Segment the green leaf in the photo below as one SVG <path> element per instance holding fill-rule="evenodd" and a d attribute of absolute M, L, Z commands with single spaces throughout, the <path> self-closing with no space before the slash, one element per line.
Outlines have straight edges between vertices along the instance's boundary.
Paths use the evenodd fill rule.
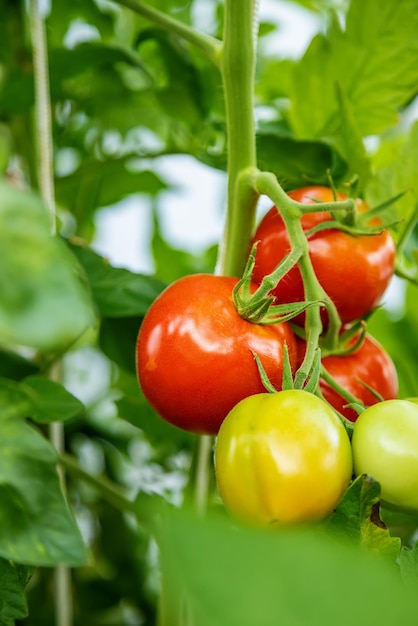
<path fill-rule="evenodd" d="M 28 346 L 47 351 L 62 349 L 75 341 L 95 323 L 91 298 L 80 267 L 74 257 L 60 238 L 51 236 L 49 219 L 45 209 L 38 197 L 32 193 L 19 191 L 0 181 L 0 266 L 2 270 L 0 277 L 0 334 L 3 342 Z"/>
<path fill-rule="evenodd" d="M 401 543 L 399 538 L 391 536 L 388 530 L 380 518 L 379 513 L 380 485 L 369 476 L 359 476 L 351 485 L 343 497 L 336 510 L 326 522 L 325 527 L 329 530 L 335 531 L 343 536 L 351 538 L 376 554 L 387 556 L 394 562 L 399 554 Z"/>
<path fill-rule="evenodd" d="M 27 603 L 25 593 L 25 588 L 32 573 L 32 568 L 16 564 L 0 558 L 0 626 L 15 626 L 15 620 L 24 619 L 28 614 Z"/>
<path fill-rule="evenodd" d="M 304 56 L 296 66 L 293 81 L 291 119 L 297 135 L 303 138 L 328 137 L 339 135 L 342 123 L 336 88 L 337 84 L 349 103 L 361 137 L 378 134 L 397 123 L 399 110 L 416 94 L 418 81 L 418 14 L 415 0 L 387 0 L 383 3 L 378 0 L 352 0 L 347 15 L 344 32 L 335 17 L 327 34 L 315 36 Z"/>
<path fill-rule="evenodd" d="M 288 136 L 281 136 L 279 127 L 272 125 L 265 125 L 262 130 L 257 136 L 258 163 L 260 168 L 274 173 L 284 187 L 288 190 L 300 187 L 310 183 L 323 184 L 328 184 L 328 171 L 337 184 L 345 177 L 347 170 L 346 164 L 336 150 L 328 143 L 316 141 L 299 141 Z"/>
<path fill-rule="evenodd" d="M 390 626 L 396 623 L 411 626 L 415 625 L 418 608 L 417 594 L 405 589 L 395 567 L 347 541 L 323 534 L 316 528 L 285 528 L 274 531 L 264 531 L 237 526 L 224 518 L 208 517 L 202 518 L 188 512 L 164 510 L 156 535 L 160 550 L 164 587 L 167 591 L 165 611 L 172 621 L 179 603 L 177 599 L 184 597 L 198 626 L 275 626 L 282 624 L 289 626 L 352 626 L 352 624 Z"/>
<path fill-rule="evenodd" d="M 407 192 L 392 206 L 384 213 L 390 218 L 401 217 L 407 220 L 416 209 L 418 202 L 418 189 L 416 183 L 418 179 L 418 122 L 415 122 L 407 136 L 403 137 L 403 142 L 398 138 L 396 146 L 389 142 L 390 159 L 389 163 L 384 156 L 383 165 L 379 166 L 379 152 L 376 157 L 377 165 L 375 174 L 366 189 L 366 198 L 370 205 L 377 205 L 402 192 Z M 396 230 L 402 230 L 402 224 Z M 383 144 L 382 151 L 385 149 Z"/>
<path fill-rule="evenodd" d="M 36 364 L 15 352 L 4 349 L 0 349 L 0 377 L 6 377 L 15 380 L 20 380 L 30 375 L 38 373 L 39 368 Z"/>
<path fill-rule="evenodd" d="M 402 546 L 399 561 L 399 563 L 402 580 L 415 591 L 418 589 L 418 542 L 416 542 L 412 548 L 406 546 Z"/>
<path fill-rule="evenodd" d="M 95 301 L 102 317 L 114 318 L 143 316 L 151 304 L 167 285 L 155 277 L 134 273 L 124 268 L 114 268 L 102 257 L 87 247 L 73 245 L 72 249 L 86 272 Z"/>
<path fill-rule="evenodd" d="M 33 407 L 29 416 L 35 421 L 41 423 L 47 423 L 55 421 L 64 421 L 73 417 L 80 413 L 84 408 L 83 404 L 60 384 L 47 378 L 40 376 L 29 376 L 21 383 L 21 387 L 26 391 L 27 390 L 32 400 Z"/>
<path fill-rule="evenodd" d="M 136 171 L 128 168 L 129 160 L 126 156 L 118 158 L 111 158 L 104 160 L 85 159 L 75 172 L 66 176 L 57 178 L 56 182 L 57 198 L 59 202 L 74 214 L 78 218 L 85 220 L 87 215 L 92 215 L 97 208 L 113 205 L 128 196 L 135 194 L 147 194 L 154 196 L 167 189 L 168 185 L 155 173 L 148 170 Z"/>
<path fill-rule="evenodd" d="M 131 317 L 115 318 L 104 318 L 101 323 L 99 335 L 99 340 L 100 346 L 106 356 L 122 368 L 135 374 L 136 370 L 136 360 L 135 349 L 137 337 L 141 321 L 141 317 Z"/>
<path fill-rule="evenodd" d="M 15 562 L 33 565 L 53 566 L 62 563 L 75 566 L 85 563 L 87 555 L 80 533 L 62 493 L 56 468 L 57 456 L 54 449 L 39 432 L 21 419 L 5 416 L 0 406 L 1 415 L 0 426 L 1 453 L 0 458 L 0 515 L 2 531 L 0 537 L 0 556 Z"/>
<path fill-rule="evenodd" d="M 143 431 L 150 442 L 155 448 L 173 449 L 173 445 L 178 448 L 189 448 L 191 444 L 195 439 L 194 435 L 173 426 L 158 416 L 150 406 L 140 390 L 136 376 L 123 373 L 119 378 L 115 386 L 115 390 L 120 394 L 120 398 L 116 402 L 119 414 L 119 416 Z"/>

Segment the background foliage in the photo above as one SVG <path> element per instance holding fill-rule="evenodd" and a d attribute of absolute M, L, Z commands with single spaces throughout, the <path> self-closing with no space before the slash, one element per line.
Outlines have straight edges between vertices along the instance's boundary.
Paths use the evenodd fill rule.
<path fill-rule="evenodd" d="M 169 282 L 187 273 L 215 270 L 217 242 L 194 253 L 176 248 L 165 239 L 159 209 L 163 198 L 175 189 L 158 171 L 159 158 L 188 154 L 207 168 L 226 170 L 225 114 L 220 73 L 202 53 L 128 9 L 108 0 L 53 0 L 46 15 L 53 122 L 55 181 L 60 236 L 51 238 L 47 213 L 39 197 L 35 140 L 33 128 L 34 80 L 29 24 L 25 1 L 0 0 L 0 405 L 0 624 L 54 625 L 53 566 L 62 563 L 72 567 L 74 618 L 76 626 L 135 626 L 156 624 L 159 590 L 163 587 L 168 604 L 160 610 L 160 625 L 177 611 L 184 594 L 188 597 L 198 625 L 343 624 L 349 623 L 416 624 L 417 556 L 413 548 L 417 518 L 383 511 L 392 534 L 373 523 L 373 508 L 379 497 L 378 486 L 356 483 L 328 527 L 273 536 L 230 526 L 213 486 L 210 507 L 214 517 L 204 520 L 170 506 L 191 501 L 196 437 L 173 428 L 155 416 L 136 383 L 134 345 L 140 322 L 151 302 Z M 260 23 L 255 94 L 259 166 L 274 172 L 285 189 L 312 183 L 327 183 L 329 174 L 338 186 L 358 177 L 358 189 L 373 205 L 407 191 L 387 212 L 403 221 L 392 229 L 396 238 L 416 210 L 418 195 L 417 123 L 418 65 L 418 17 L 415 0 L 353 0 L 349 3 L 326 0 L 301 0 L 300 4 L 317 17 L 320 29 L 300 58 L 268 52 L 271 39 L 280 35 L 280 23 Z M 155 269 L 150 276 L 113 266 L 92 249 L 99 211 L 137 194 L 146 199 L 154 221 L 148 249 Z M 417 367 L 418 341 L 417 286 L 396 278 L 386 305 L 373 314 L 368 327 L 387 349 L 398 367 L 401 397 L 418 396 Z M 222 36 L 223 2 L 154 0 L 148 3 L 187 24 L 196 25 L 212 36 Z M 67 492 L 64 496 L 56 469 L 57 454 L 47 438 L 48 423 L 64 420 L 68 461 Z M 405 244 L 402 271 L 416 280 L 417 228 Z M 350 538 L 335 540 L 350 519 Z M 47 375 L 58 366 L 59 380 L 50 380 Z M 369 552 L 382 553 L 377 562 Z M 396 566 L 392 555 L 401 553 Z"/>

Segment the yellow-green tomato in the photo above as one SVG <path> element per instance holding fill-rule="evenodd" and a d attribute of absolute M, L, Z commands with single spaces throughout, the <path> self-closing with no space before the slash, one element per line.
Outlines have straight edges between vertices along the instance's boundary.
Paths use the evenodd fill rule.
<path fill-rule="evenodd" d="M 218 434 L 215 447 L 215 467 L 219 493 L 229 513 L 244 522 L 264 526 L 316 520 L 326 517 L 337 505 L 352 476 L 352 455 L 350 441 L 343 425 L 331 407 L 317 396 L 302 390 L 288 390 L 275 393 L 263 393 L 250 396 L 241 401 L 232 409 L 223 422 Z"/>
<path fill-rule="evenodd" d="M 366 409 L 359 417 L 355 424 L 352 441 L 355 475 L 368 474 L 380 483 L 382 500 L 388 503 L 407 510 L 418 510 L 418 404 L 414 401 L 397 399 L 381 402 Z"/>

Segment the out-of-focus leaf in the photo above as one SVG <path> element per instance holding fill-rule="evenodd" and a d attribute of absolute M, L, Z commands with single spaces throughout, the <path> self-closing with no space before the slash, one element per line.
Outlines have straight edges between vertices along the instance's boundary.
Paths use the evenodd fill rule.
<path fill-rule="evenodd" d="M 95 301 L 102 317 L 114 318 L 143 316 L 151 304 L 166 286 L 164 282 L 153 276 L 148 276 L 134 273 L 124 268 L 114 268 L 102 257 L 87 247 L 74 245 L 72 249 L 86 272 Z"/>
<path fill-rule="evenodd" d="M 412 549 L 407 546 L 402 546 L 399 561 L 400 570 L 402 578 L 407 585 L 416 592 L 418 588 L 418 542 L 416 542 Z"/>
<path fill-rule="evenodd" d="M 91 296 L 82 271 L 75 257 L 61 239 L 51 236 L 49 218 L 43 205 L 36 195 L 16 190 L 4 182 L 0 182 L 0 335 L 5 342 L 30 346 L 46 351 L 58 350 L 71 344 L 95 323 Z"/>
<path fill-rule="evenodd" d="M 69 392 L 60 384 L 41 376 L 29 376 L 20 384 L 23 390 L 27 389 L 32 400 L 33 408 L 29 416 L 35 421 L 41 423 L 46 423 L 56 421 L 64 421 L 77 415 L 84 409 L 84 405 L 73 395 Z"/>
<path fill-rule="evenodd" d="M 417 92 L 418 76 L 418 41 L 416 36 L 418 21 L 415 0 L 387 0 L 384 4 L 376 0 L 352 0 L 347 15 L 344 32 L 335 17 L 327 35 L 317 35 L 295 69 L 293 85 L 291 114 L 292 124 L 298 136 L 302 138 L 328 137 L 339 135 L 342 123 L 336 88 L 337 83 L 350 105 L 361 136 L 377 134 L 396 124 L 398 112 Z"/>
<path fill-rule="evenodd" d="M 270 126 L 273 132 L 258 134 L 257 139 L 258 163 L 261 168 L 274 173 L 285 188 L 289 190 L 306 185 L 310 183 L 323 184 L 329 184 L 328 170 L 337 185 L 347 173 L 347 165 L 336 150 L 328 143 L 316 141 L 298 141 L 290 137 L 282 136 L 274 131 L 274 127 Z"/>
<path fill-rule="evenodd" d="M 49 35 L 52 45 L 61 45 L 71 23 L 77 21 L 93 26 L 103 37 L 110 36 L 113 32 L 113 18 L 108 7 L 104 10 L 100 10 L 99 6 L 95 1 L 87 2 L 83 0 L 60 0 L 59 5 L 53 2 L 47 20 L 47 24 L 49 28 Z"/>
<path fill-rule="evenodd" d="M 112 205 L 130 195 L 137 194 L 147 194 L 154 196 L 167 189 L 168 185 L 154 172 L 147 170 L 137 172 L 131 171 L 127 168 L 128 157 L 112 158 L 105 160 L 85 160 L 81 166 L 73 173 L 56 179 L 57 198 L 60 204 L 68 209 L 79 219 L 85 219 L 85 214 L 90 215 L 98 208 Z"/>
<path fill-rule="evenodd" d="M 385 164 L 379 168 L 379 152 L 376 158 L 378 167 L 366 190 L 367 201 L 373 206 L 381 203 L 401 193 L 406 192 L 394 205 L 388 208 L 387 215 L 391 218 L 399 217 L 407 220 L 416 209 L 418 202 L 418 122 L 414 123 L 408 135 L 404 137 L 402 142 L 399 138 L 395 145 L 389 141 L 390 158 L 387 154 L 383 157 Z M 397 227 L 396 231 L 401 232 L 404 222 Z M 386 150 L 383 143 L 382 152 Z M 391 162 L 386 162 L 389 157 Z"/>
<path fill-rule="evenodd" d="M 30 375 L 38 373 L 39 369 L 36 364 L 15 352 L 6 350 L 0 350 L 0 376 L 16 380 L 20 380 Z"/>
<path fill-rule="evenodd" d="M 135 349 L 137 336 L 141 321 L 141 317 L 125 317 L 117 318 L 111 317 L 102 319 L 100 329 L 99 338 L 100 346 L 106 356 L 111 360 L 124 369 L 134 374 L 136 370 Z"/>
<path fill-rule="evenodd" d="M 401 547 L 399 537 L 391 537 L 389 532 L 380 518 L 379 513 L 380 485 L 368 476 L 359 476 L 351 485 L 344 495 L 336 510 L 326 521 L 325 527 L 346 537 L 351 538 L 374 553 L 388 557 L 395 563 Z"/>
<path fill-rule="evenodd" d="M 337 620 L 339 626 L 366 625 L 372 623 L 388 626 L 398 622 L 410 626 L 415 625 L 418 608 L 417 595 L 404 587 L 395 566 L 387 563 L 349 542 L 321 534 L 317 529 L 299 528 L 264 531 L 231 525 L 226 519 L 202 518 L 184 511 L 164 511 L 157 534 L 161 557 L 163 576 L 167 591 L 165 610 L 167 615 L 173 615 L 183 594 L 198 626 L 270 626 L 285 625 L 335 626 Z M 353 602 L 347 602 L 347 590 L 353 590 Z"/>
<path fill-rule="evenodd" d="M 28 581 L 32 573 L 32 568 L 16 564 L 0 558 L 0 622 L 1 626 L 14 626 L 17 619 L 25 619 L 28 613 L 25 589 Z"/>
<path fill-rule="evenodd" d="M 52 566 L 61 563 L 77 566 L 83 564 L 87 557 L 86 549 L 77 526 L 62 493 L 56 468 L 57 456 L 55 451 L 42 435 L 20 418 L 1 416 L 0 423 L 0 439 L 1 443 L 0 466 L 0 514 L 2 522 L 2 530 L 0 538 L 0 555 L 15 562 L 33 565 Z"/>
<path fill-rule="evenodd" d="M 173 426 L 157 415 L 150 406 L 140 390 L 136 376 L 125 374 L 119 378 L 115 388 L 121 393 L 121 397 L 115 402 L 118 408 L 119 416 L 143 431 L 152 445 L 158 449 L 172 450 L 173 446 L 189 448 L 195 439 L 194 435 Z"/>

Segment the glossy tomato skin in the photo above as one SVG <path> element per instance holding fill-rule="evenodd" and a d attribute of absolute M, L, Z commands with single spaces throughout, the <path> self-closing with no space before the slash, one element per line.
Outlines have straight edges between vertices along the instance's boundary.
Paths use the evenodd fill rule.
<path fill-rule="evenodd" d="M 335 229 L 328 229 L 309 236 L 309 251 L 314 269 L 319 281 L 328 295 L 333 300 L 343 322 L 349 322 L 362 317 L 377 305 L 385 291 L 394 272 L 395 249 L 393 238 L 387 230 L 378 235 L 355 237 Z M 290 251 L 290 243 L 284 223 L 276 207 L 272 207 L 262 219 L 255 232 L 254 240 L 259 242 L 256 255 L 256 262 L 253 274 L 254 281 L 259 284 L 263 277 L 271 272 L 281 260 Z M 303 282 L 298 267 L 294 266 L 272 292 L 280 304 L 304 300 Z M 296 190 L 289 193 L 291 198 L 304 204 L 312 204 L 315 200 L 334 201 L 333 192 L 329 187 L 313 186 Z M 332 217 L 328 212 L 321 211 L 305 215 L 300 219 L 305 232 Z M 367 207 L 362 200 L 357 200 L 359 210 L 364 211 Z M 304 315 L 296 317 L 297 323 L 303 324 Z M 347 197 L 339 193 L 337 200 L 342 200 Z"/>
<path fill-rule="evenodd" d="M 359 417 L 354 427 L 352 441 L 355 475 L 368 474 L 380 483 L 382 499 L 386 503 L 405 510 L 418 512 L 418 403 L 396 399 L 379 403 L 365 410 Z"/>
<path fill-rule="evenodd" d="M 215 468 L 219 492 L 226 508 L 232 516 L 248 524 L 266 527 L 322 519 L 332 512 L 348 485 L 352 475 L 352 457 L 350 440 L 341 422 L 329 405 L 313 394 L 299 390 L 288 390 L 273 394 L 265 393 L 248 397 L 236 405 L 224 420 L 218 434 L 215 449 Z"/>
<path fill-rule="evenodd" d="M 264 326 L 251 323 L 243 319 L 237 314 L 232 297 L 232 290 L 238 279 L 204 274 L 196 274 L 181 278 L 173 283 L 154 301 L 144 319 L 139 331 L 136 349 L 137 373 L 140 386 L 146 398 L 158 414 L 173 425 L 191 432 L 211 434 L 217 433 L 222 421 L 235 404 L 248 395 L 264 391 L 253 354 L 257 353 L 273 385 L 280 389 L 283 365 L 283 346 L 287 344 L 292 366 L 296 361 L 296 344 L 293 332 L 287 323 Z"/>
<path fill-rule="evenodd" d="M 392 360 L 387 352 L 370 334 L 366 334 L 363 343 L 355 352 L 345 355 L 333 355 L 327 356 L 322 359 L 323 366 L 334 379 L 348 392 L 354 396 L 367 407 L 377 403 L 378 399 L 361 381 L 373 389 L 385 400 L 396 399 L 398 392 L 398 379 L 396 369 Z M 324 380 L 320 378 L 320 388 L 324 398 L 337 410 L 349 420 L 355 422 L 358 415 L 354 408 L 346 407 L 347 401 Z M 305 350 L 305 343 L 298 339 L 298 363 L 302 360 Z"/>

